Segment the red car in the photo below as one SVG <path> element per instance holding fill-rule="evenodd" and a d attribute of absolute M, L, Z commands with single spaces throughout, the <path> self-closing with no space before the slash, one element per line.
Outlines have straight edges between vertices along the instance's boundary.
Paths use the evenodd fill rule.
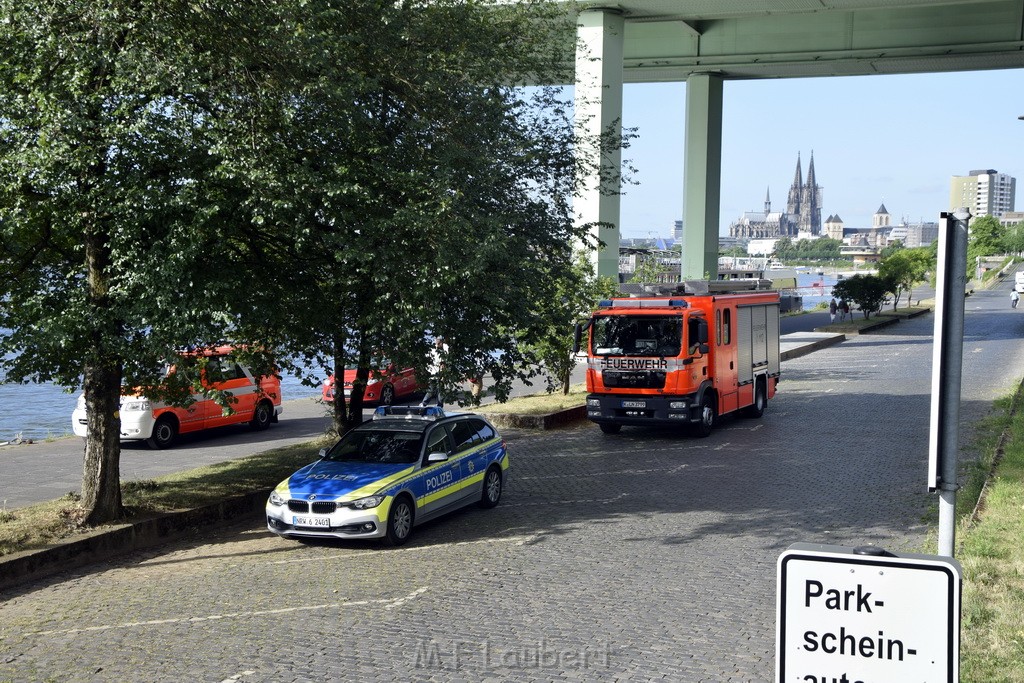
<path fill-rule="evenodd" d="M 383 405 L 391 405 L 395 402 L 405 400 L 411 396 L 426 389 L 417 383 L 414 368 L 399 369 L 389 363 L 382 372 L 371 372 L 364 394 L 363 400 L 367 403 Z M 336 394 L 335 375 L 331 375 L 323 383 L 322 391 L 323 401 L 333 401 Z M 352 384 L 356 375 L 356 367 L 346 367 L 343 377 L 343 391 L 345 400 L 350 396 Z"/>

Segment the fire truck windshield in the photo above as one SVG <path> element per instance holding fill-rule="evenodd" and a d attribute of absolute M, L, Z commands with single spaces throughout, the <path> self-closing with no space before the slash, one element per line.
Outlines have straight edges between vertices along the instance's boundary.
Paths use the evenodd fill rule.
<path fill-rule="evenodd" d="M 600 315 L 593 318 L 592 337 L 592 353 L 596 356 L 679 356 L 682 346 L 682 317 L 677 316 L 625 315 Z"/>

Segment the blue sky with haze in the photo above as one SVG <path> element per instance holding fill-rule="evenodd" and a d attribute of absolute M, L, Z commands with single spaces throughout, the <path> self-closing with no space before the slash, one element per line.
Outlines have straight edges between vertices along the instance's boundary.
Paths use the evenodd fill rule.
<path fill-rule="evenodd" d="M 762 209 L 766 190 L 770 190 L 773 210 L 784 210 L 799 151 L 805 180 L 812 149 L 818 183 L 823 189 L 822 218 L 837 213 L 848 227 L 870 227 L 872 215 L 883 201 L 895 224 L 902 219 L 936 221 L 940 212 L 948 210 L 950 178 L 977 169 L 994 169 L 1018 178 L 1016 210 L 1023 210 L 1020 185 L 1024 184 L 1024 120 L 1024 70 L 996 70 L 992 71 L 914 75 L 726 81 L 724 85 L 722 191 L 720 233 L 727 234 L 728 225 L 745 211 Z M 637 168 L 636 185 L 626 187 L 621 209 L 623 237 L 670 236 L 675 221 L 682 218 L 682 166 L 685 87 L 682 83 L 625 85 L 623 125 L 636 128 L 639 136 L 623 154 Z"/>

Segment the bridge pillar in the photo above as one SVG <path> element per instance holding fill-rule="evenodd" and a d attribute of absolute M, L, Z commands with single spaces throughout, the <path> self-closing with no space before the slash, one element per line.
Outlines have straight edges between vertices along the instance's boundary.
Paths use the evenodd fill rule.
<path fill-rule="evenodd" d="M 723 82 L 720 76 L 712 74 L 692 74 L 686 80 L 686 102 L 684 159 L 683 226 L 681 272 L 682 279 L 717 279 L 718 262 L 721 173 L 722 114 L 723 106 Z"/>
<path fill-rule="evenodd" d="M 600 160 L 601 173 L 596 171 L 585 179 L 573 199 L 577 225 L 600 223 L 590 231 L 603 244 L 593 253 L 592 260 L 597 276 L 612 277 L 617 283 L 619 270 L 620 184 L 621 154 L 618 149 L 603 155 L 596 141 L 598 135 L 610 129 L 618 136 L 621 132 L 623 89 L 623 55 L 624 17 L 616 10 L 597 9 L 583 11 L 578 17 L 575 71 L 575 125 L 582 139 L 593 141 L 578 150 L 579 155 Z"/>

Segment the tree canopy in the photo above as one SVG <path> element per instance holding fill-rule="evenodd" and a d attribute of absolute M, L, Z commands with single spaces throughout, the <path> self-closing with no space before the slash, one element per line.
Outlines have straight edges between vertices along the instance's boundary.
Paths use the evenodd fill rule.
<path fill-rule="evenodd" d="M 438 1 L 296 0 L 252 5 L 216 0 L 204 3 L 111 1 L 70 4 L 0 1 L 0 280 L 0 356 L 8 377 L 83 387 L 90 420 L 82 489 L 88 523 L 120 516 L 118 406 L 122 384 L 157 392 L 162 361 L 182 348 L 230 340 L 246 344 L 258 369 L 270 369 L 269 349 L 313 380 L 327 367 L 359 366 L 359 384 L 387 357 L 423 369 L 431 338 L 444 337 L 449 350 L 443 382 L 448 388 L 487 369 L 502 392 L 514 376 L 528 376 L 544 321 L 566 313 L 537 305 L 584 283 L 570 263 L 589 226 L 574 226 L 569 201 L 587 163 L 577 158 L 571 111 L 553 89 L 512 87 L 533 79 L 557 82 L 569 49 L 547 4 Z M 342 430 L 359 419 L 360 395 L 347 407 L 338 400 L 334 419 Z M 192 386 L 167 397 L 185 401 Z"/>
<path fill-rule="evenodd" d="M 833 296 L 854 302 L 863 313 L 865 319 L 869 319 L 871 314 L 880 310 L 885 300 L 885 296 L 888 290 L 886 283 L 882 278 L 876 275 L 869 275 L 859 274 L 838 282 L 833 287 Z"/>

